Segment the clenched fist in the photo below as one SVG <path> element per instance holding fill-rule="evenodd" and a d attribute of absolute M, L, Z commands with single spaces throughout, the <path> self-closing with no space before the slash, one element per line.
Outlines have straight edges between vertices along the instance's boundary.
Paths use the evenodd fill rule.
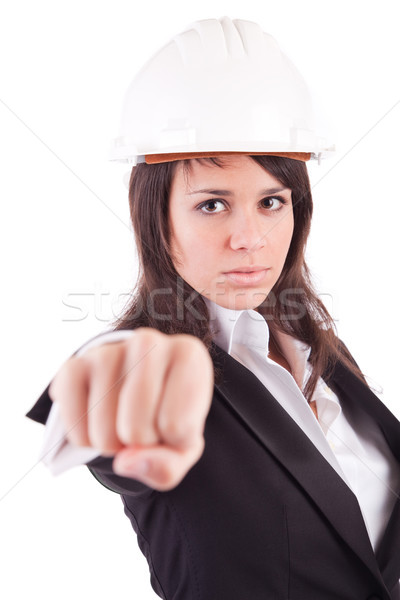
<path fill-rule="evenodd" d="M 69 441 L 75 445 L 93 447 L 104 455 L 114 455 L 113 468 L 117 474 L 139 480 L 156 490 L 167 490 L 176 486 L 201 456 L 204 446 L 204 425 L 211 403 L 213 384 L 213 365 L 207 349 L 199 339 L 188 335 L 166 335 L 149 328 L 136 329 L 129 340 L 105 344 L 89 350 L 79 357 L 71 357 L 59 370 L 49 388 L 50 398 L 58 404 Z"/>

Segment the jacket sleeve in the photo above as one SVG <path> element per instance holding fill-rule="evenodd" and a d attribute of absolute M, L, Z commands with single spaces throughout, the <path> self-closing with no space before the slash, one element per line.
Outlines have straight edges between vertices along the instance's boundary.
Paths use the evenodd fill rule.
<path fill-rule="evenodd" d="M 50 397 L 49 392 L 50 382 L 39 398 L 30 410 L 26 414 L 27 417 L 33 420 L 42 424 L 46 424 L 52 405 L 52 401 Z"/>

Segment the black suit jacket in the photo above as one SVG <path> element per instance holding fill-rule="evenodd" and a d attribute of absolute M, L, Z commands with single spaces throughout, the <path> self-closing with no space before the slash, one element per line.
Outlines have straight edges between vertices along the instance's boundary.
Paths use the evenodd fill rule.
<path fill-rule="evenodd" d="M 157 492 L 136 481 L 113 474 L 111 459 L 99 457 L 88 465 L 100 482 L 120 494 L 140 546 L 148 561 L 154 590 L 165 600 L 365 600 L 400 600 L 400 501 L 397 500 L 385 533 L 377 551 L 373 551 L 356 497 L 300 428 L 252 373 L 220 349 L 216 348 L 216 361 L 222 373 L 220 382 L 215 385 L 213 401 L 206 423 L 204 455 L 174 490 Z M 400 423 L 370 389 L 339 363 L 328 383 L 339 396 L 343 410 L 353 419 L 367 415 L 379 425 L 395 457 L 400 463 Z M 47 388 L 27 416 L 45 423 L 51 405 Z"/>

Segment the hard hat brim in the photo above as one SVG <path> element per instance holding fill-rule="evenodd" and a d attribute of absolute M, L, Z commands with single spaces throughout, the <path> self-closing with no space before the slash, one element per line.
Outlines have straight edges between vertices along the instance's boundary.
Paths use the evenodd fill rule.
<path fill-rule="evenodd" d="M 261 155 L 266 155 L 289 158 L 305 162 L 311 159 L 311 152 L 243 152 L 221 151 L 219 152 L 199 152 L 179 153 L 149 154 L 144 156 L 144 161 L 148 164 L 157 164 L 182 160 L 202 158 L 210 158 L 222 156 Z"/>

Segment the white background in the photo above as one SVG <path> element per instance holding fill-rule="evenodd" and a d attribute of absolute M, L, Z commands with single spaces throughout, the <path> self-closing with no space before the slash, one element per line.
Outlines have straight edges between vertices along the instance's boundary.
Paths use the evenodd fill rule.
<path fill-rule="evenodd" d="M 105 329 L 135 280 L 135 260 L 122 167 L 107 163 L 108 141 L 117 134 L 120 105 L 125 89 L 135 72 L 157 49 L 194 20 L 225 16 L 254 20 L 275 37 L 319 95 L 334 125 L 337 156 L 319 167 L 309 167 L 314 188 L 315 216 L 308 257 L 318 288 L 336 320 L 339 333 L 371 380 L 383 389 L 384 402 L 400 417 L 398 378 L 399 169 L 400 90 L 399 77 L 400 42 L 398 32 L 397 1 L 289 1 L 221 0 L 150 2 L 87 0 L 2 0 L 0 11 L 0 162 L 2 290 L 2 351 L 0 520 L 2 573 L 0 595 L 8 600 L 28 597 L 52 600 L 121 597 L 144 600 L 155 598 L 149 586 L 147 569 L 118 496 L 102 488 L 83 467 L 54 479 L 37 460 L 43 428 L 22 417 L 66 358 L 88 338 Z"/>

